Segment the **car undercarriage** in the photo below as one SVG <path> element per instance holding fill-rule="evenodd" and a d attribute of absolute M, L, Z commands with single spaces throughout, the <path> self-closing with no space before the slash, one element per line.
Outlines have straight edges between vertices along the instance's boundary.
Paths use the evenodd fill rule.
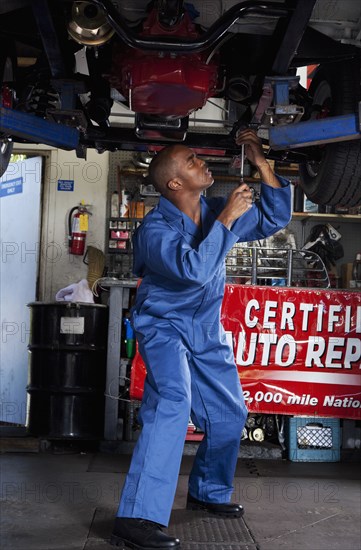
<path fill-rule="evenodd" d="M 185 3 L 181 0 L 131 1 L 92 0 L 75 2 L 64 0 L 12 0 L 3 2 L 0 8 L 0 69 L 2 77 L 1 92 L 0 156 L 1 172 L 5 171 L 14 142 L 32 142 L 54 144 L 65 149 L 75 149 L 79 157 L 85 157 L 87 148 L 94 148 L 100 152 L 122 150 L 146 151 L 174 142 L 182 142 L 206 155 L 229 157 L 240 154 L 234 139 L 236 131 L 244 127 L 253 127 L 262 139 L 269 159 L 300 164 L 301 187 L 312 201 L 321 204 L 354 206 L 361 202 L 361 136 L 359 128 L 349 136 L 343 129 L 330 143 L 321 142 L 319 128 L 323 120 L 331 119 L 341 123 L 346 115 L 357 119 L 360 99 L 360 21 L 361 9 L 356 2 L 331 2 L 327 0 L 217 1 Z M 273 147 L 271 137 L 279 128 L 292 127 L 300 134 L 305 122 L 311 123 L 313 142 L 296 144 L 290 138 L 285 146 Z M 209 102 L 217 104 L 220 112 L 219 121 L 190 125 L 190 121 Z M 314 66 L 311 85 L 306 87 L 300 83 L 299 68 Z"/>

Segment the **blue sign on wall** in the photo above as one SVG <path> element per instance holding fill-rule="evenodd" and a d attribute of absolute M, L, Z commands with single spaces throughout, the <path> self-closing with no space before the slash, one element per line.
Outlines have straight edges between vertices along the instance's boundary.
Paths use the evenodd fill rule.
<path fill-rule="evenodd" d="M 21 193 L 23 192 L 23 179 L 24 178 L 20 177 L 15 179 L 0 182 L 0 197 L 3 197 Z"/>
<path fill-rule="evenodd" d="M 58 185 L 57 190 L 60 191 L 74 191 L 74 180 L 58 180 Z"/>

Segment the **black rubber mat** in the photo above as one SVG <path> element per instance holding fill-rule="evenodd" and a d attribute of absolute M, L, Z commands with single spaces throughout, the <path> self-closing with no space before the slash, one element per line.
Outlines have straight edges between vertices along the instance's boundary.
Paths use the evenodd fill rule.
<path fill-rule="evenodd" d="M 182 550 L 194 550 L 198 548 L 204 550 L 210 550 L 214 549 L 221 550 L 240 550 L 255 549 L 255 543 L 251 536 L 245 523 L 242 518 L 225 519 L 221 517 L 213 517 L 206 513 L 183 510 L 174 510 L 172 514 L 170 523 L 167 533 L 180 539 L 182 544 L 181 546 Z"/>

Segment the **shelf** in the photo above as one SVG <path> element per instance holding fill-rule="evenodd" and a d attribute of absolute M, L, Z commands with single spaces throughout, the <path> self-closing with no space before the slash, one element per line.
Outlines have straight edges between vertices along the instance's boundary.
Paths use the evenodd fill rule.
<path fill-rule="evenodd" d="M 108 253 L 111 254 L 129 255 L 133 254 L 132 253 L 132 251 L 123 249 L 109 248 L 108 249 Z"/>
<path fill-rule="evenodd" d="M 281 175 L 287 178 L 287 176 L 292 177 L 299 176 L 299 168 L 297 167 L 292 168 L 290 167 L 284 167 L 276 166 L 274 171 L 279 175 Z"/>
<path fill-rule="evenodd" d="M 213 174 L 214 181 L 223 181 L 229 183 L 236 183 L 240 184 L 240 176 L 222 175 L 215 175 Z M 254 183 L 261 183 L 262 180 L 259 178 L 254 178 L 250 176 L 244 176 L 244 182 L 247 183 L 247 182 Z"/>
<path fill-rule="evenodd" d="M 129 288 L 127 287 L 133 288 L 137 287 L 139 279 L 137 278 L 127 278 L 121 279 L 123 278 L 108 277 L 104 277 L 101 282 L 101 285 L 105 287 L 122 287 Z M 125 359 L 122 356 L 121 359 Z M 127 308 L 122 308 L 125 309 L 129 309 Z"/>
<path fill-rule="evenodd" d="M 108 217 L 109 221 L 122 221 L 127 222 L 125 221 L 132 222 L 143 221 L 144 217 L 143 218 L 129 217 Z"/>
<path fill-rule="evenodd" d="M 313 221 L 335 221 L 353 223 L 361 222 L 361 215 L 338 214 L 320 213 L 294 212 L 292 215 L 292 221 L 300 221 L 302 222 L 315 220 Z"/>

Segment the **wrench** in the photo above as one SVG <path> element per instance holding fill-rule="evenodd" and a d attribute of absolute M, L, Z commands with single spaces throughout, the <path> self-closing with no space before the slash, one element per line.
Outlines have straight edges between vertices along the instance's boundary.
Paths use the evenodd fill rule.
<path fill-rule="evenodd" d="M 240 182 L 241 184 L 244 183 L 244 170 L 245 152 L 245 145 L 243 144 L 241 145 L 240 164 Z"/>
<path fill-rule="evenodd" d="M 241 147 L 241 153 L 233 158 L 231 162 L 231 167 L 233 168 L 240 169 L 240 184 L 244 183 L 244 173 L 245 153 L 245 146 L 244 143 Z"/>

